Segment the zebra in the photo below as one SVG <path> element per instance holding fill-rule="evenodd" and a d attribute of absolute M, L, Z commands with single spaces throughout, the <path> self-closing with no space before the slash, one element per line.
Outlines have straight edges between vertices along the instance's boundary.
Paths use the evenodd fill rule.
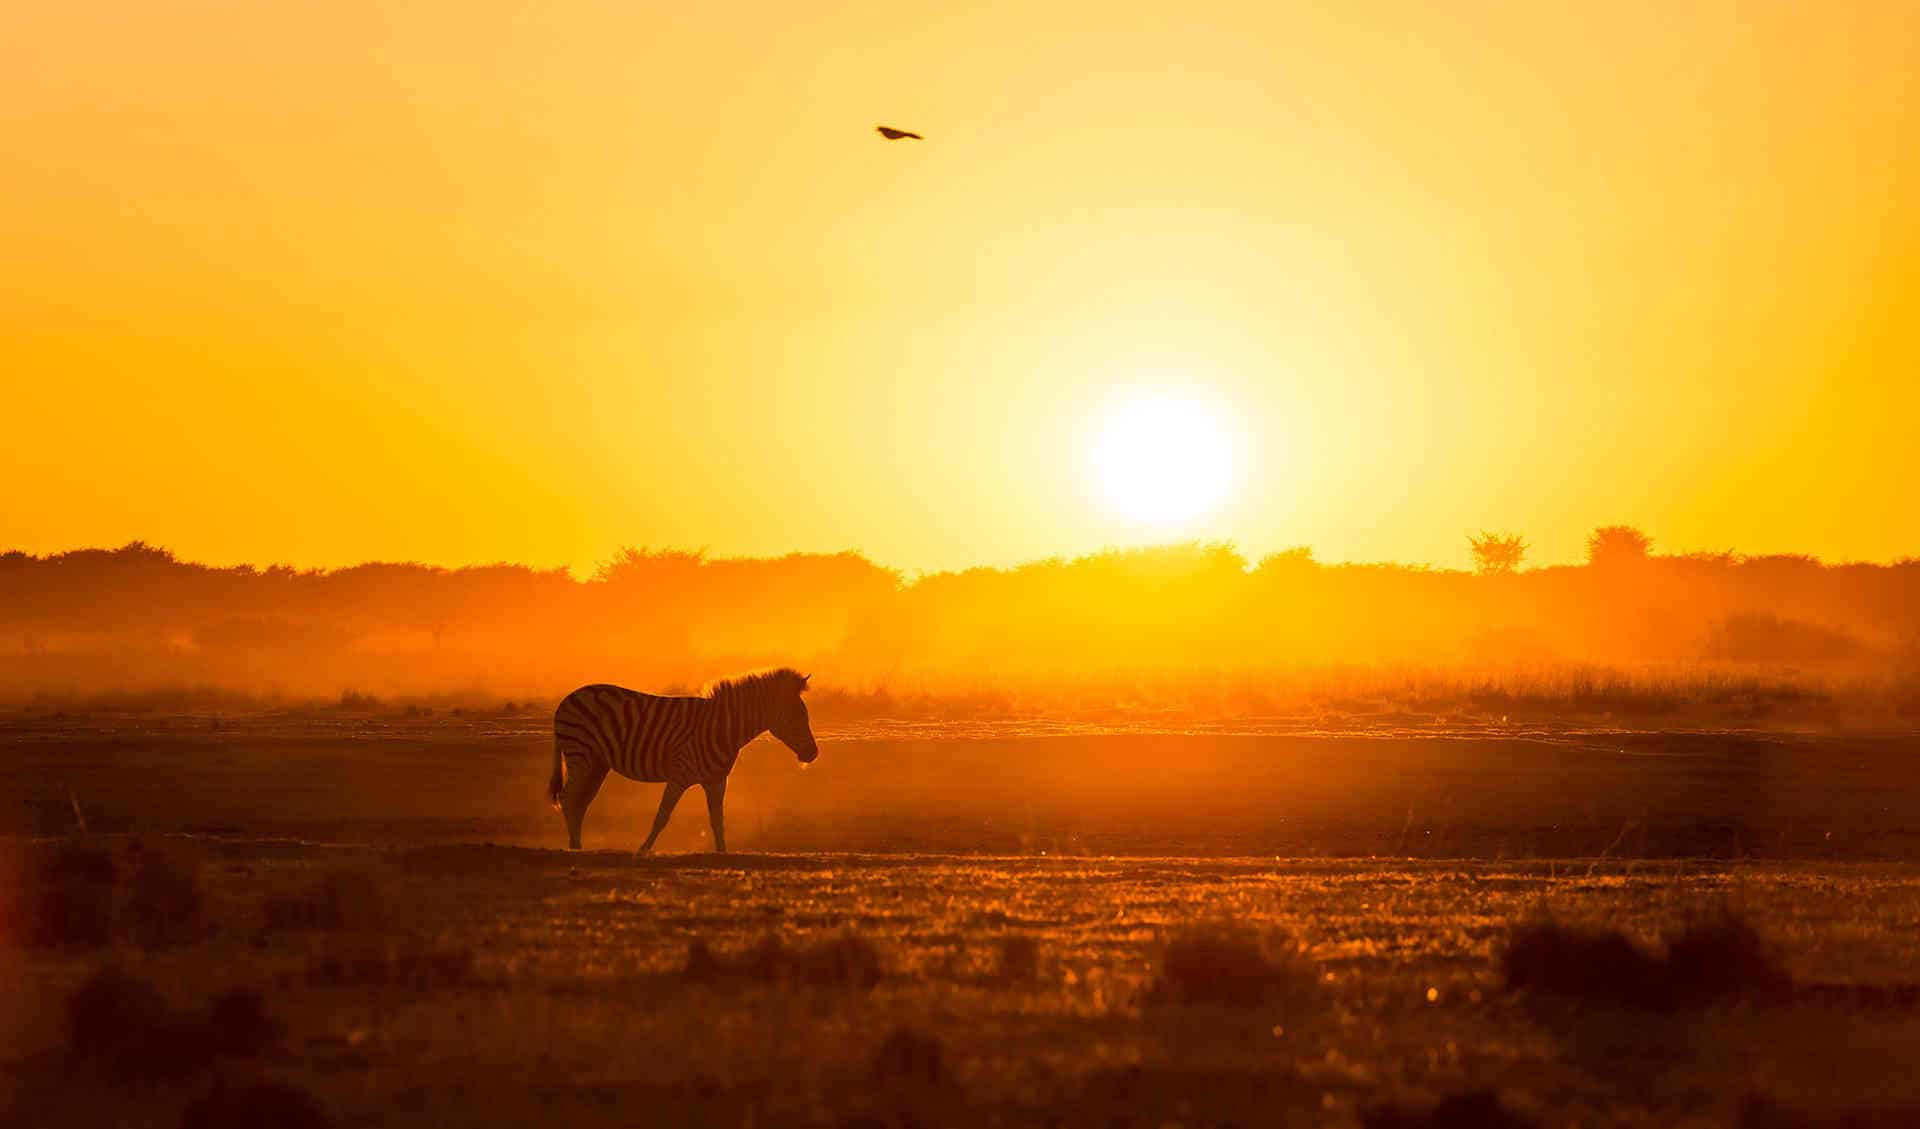
<path fill-rule="evenodd" d="M 805 764 L 816 760 L 819 753 L 802 697 L 811 676 L 783 668 L 734 677 L 711 684 L 701 696 L 656 696 L 606 684 L 585 685 L 569 694 L 555 711 L 553 765 L 549 788 L 549 800 L 565 817 L 570 849 L 580 850 L 583 817 L 610 770 L 635 781 L 666 783 L 652 829 L 638 853 L 648 855 L 686 789 L 698 783 L 705 793 L 716 851 L 725 852 L 723 809 L 726 781 L 743 746 L 769 730 Z"/>

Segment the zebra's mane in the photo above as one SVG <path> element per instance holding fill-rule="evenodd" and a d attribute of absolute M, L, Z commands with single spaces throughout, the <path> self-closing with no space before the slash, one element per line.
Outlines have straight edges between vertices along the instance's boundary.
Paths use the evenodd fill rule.
<path fill-rule="evenodd" d="M 712 699 L 764 686 L 779 687 L 791 687 L 796 694 L 806 691 L 808 677 L 789 667 L 771 669 L 751 672 L 712 681 L 704 688 L 703 696 Z"/>

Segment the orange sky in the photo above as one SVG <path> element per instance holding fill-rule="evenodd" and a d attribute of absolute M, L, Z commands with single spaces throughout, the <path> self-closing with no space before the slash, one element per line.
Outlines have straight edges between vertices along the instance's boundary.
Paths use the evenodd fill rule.
<path fill-rule="evenodd" d="M 1911 4 L 1449 5 L 854 4 L 796 19 L 793 5 L 101 2 L 22 5 L 0 43 L 1 546 L 38 552 L 145 537 L 200 560 L 342 564 L 369 558 L 591 565 L 625 542 L 758 554 L 853 547 L 908 570 L 1023 559 L 1145 537 L 1097 505 L 1079 471 L 1090 413 L 1118 386 L 1191 388 L 1233 419 L 1243 456 L 1228 504 L 1165 535 L 1233 538 L 1251 555 L 1306 542 L 1324 558 L 1465 562 L 1467 531 L 1510 527 L 1532 538 L 1535 561 L 1573 560 L 1592 525 L 1632 521 L 1668 549 L 1727 548 L 1880 559 L 1920 553 L 1920 444 L 1920 9 Z M 926 132 L 925 144 L 878 140 L 881 121 Z"/>

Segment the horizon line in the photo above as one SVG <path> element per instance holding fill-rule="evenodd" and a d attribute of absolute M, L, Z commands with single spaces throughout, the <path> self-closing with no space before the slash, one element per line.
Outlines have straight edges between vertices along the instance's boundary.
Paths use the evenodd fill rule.
<path fill-rule="evenodd" d="M 490 568 L 523 568 L 533 572 L 565 573 L 578 583 L 594 582 L 594 572 L 613 565 L 627 552 L 664 557 L 683 556 L 703 562 L 768 562 L 797 557 L 821 559 L 852 556 L 908 581 L 982 570 L 1009 572 L 1038 565 L 1075 562 L 1109 555 L 1176 550 L 1203 552 L 1226 550 L 1241 558 L 1244 571 L 1253 572 L 1264 562 L 1305 550 L 1304 559 L 1320 567 L 1382 567 L 1416 571 L 1478 575 L 1477 569 L 1416 560 L 1321 558 L 1312 545 L 1295 545 L 1251 556 L 1233 538 L 1190 538 L 1159 541 L 1114 542 L 1081 551 L 941 568 L 912 568 L 889 565 L 854 547 L 832 550 L 791 550 L 774 553 L 713 553 L 707 548 L 627 543 L 589 567 L 566 563 L 549 566 L 505 559 L 475 560 L 452 564 L 402 557 L 371 557 L 344 564 L 302 565 L 284 561 L 237 561 L 226 565 L 185 556 L 160 543 L 138 537 L 117 545 L 84 545 L 38 553 L 12 547 L 0 548 L 0 560 L 19 555 L 39 562 L 84 552 L 117 553 L 141 548 L 165 556 L 176 564 L 218 571 L 286 569 L 300 573 L 337 573 L 370 566 L 416 567 L 450 572 Z M 1730 549 L 1647 552 L 1649 560 L 1718 559 L 1735 564 L 1747 561 L 1790 558 L 1808 561 L 1824 568 L 1856 566 L 1895 567 L 1920 564 L 1920 553 L 1885 559 L 1827 559 L 1815 553 L 1797 551 L 1745 553 Z M 1524 564 L 1507 575 L 1591 566 L 1589 559 Z"/>

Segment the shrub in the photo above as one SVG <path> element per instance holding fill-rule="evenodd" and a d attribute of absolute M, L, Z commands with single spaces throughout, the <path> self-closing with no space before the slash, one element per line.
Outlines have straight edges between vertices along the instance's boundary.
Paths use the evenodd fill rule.
<path fill-rule="evenodd" d="M 175 1014 L 154 985 L 112 967 L 97 971 L 70 997 L 68 1005 L 69 1049 L 79 1058 L 107 1067 L 115 1081 L 181 1078 L 208 1064 L 216 1052 L 208 1030 Z"/>
<path fill-rule="evenodd" d="M 1502 958 L 1502 969 L 1509 989 L 1543 992 L 1652 1008 L 1666 1007 L 1672 1002 L 1665 965 L 1659 958 L 1641 948 L 1617 931 L 1572 929 L 1546 920 L 1514 929 Z"/>
<path fill-rule="evenodd" d="M 1668 973 L 1676 999 L 1683 1002 L 1733 997 L 1776 998 L 1791 992 L 1792 979 L 1748 923 L 1729 915 L 1690 927 L 1668 941 L 1667 952 Z"/>
<path fill-rule="evenodd" d="M 138 1043 L 151 1031 L 170 1026 L 172 1017 L 166 1001 L 156 987 L 117 968 L 109 967 L 96 971 L 69 997 L 67 1012 L 69 1049 L 82 1058 L 99 1058 Z"/>
<path fill-rule="evenodd" d="M 1483 575 L 1508 575 L 1517 571 L 1529 547 L 1524 537 L 1517 534 L 1500 534 L 1484 531 L 1477 536 L 1469 536 L 1470 547 L 1477 571 Z"/>
<path fill-rule="evenodd" d="M 1614 567 L 1642 562 L 1647 559 L 1652 539 L 1635 527 L 1624 525 L 1612 525 L 1597 528 L 1588 536 L 1586 544 L 1587 560 L 1591 566 Z"/>
<path fill-rule="evenodd" d="M 1290 954 L 1276 954 L 1275 938 L 1262 938 L 1252 932 L 1232 926 L 1216 925 L 1189 929 L 1173 938 L 1167 945 L 1161 961 L 1161 975 L 1150 991 L 1153 1002 L 1242 1006 L 1255 1006 L 1285 999 L 1302 1002 L 1318 993 L 1316 972 Z"/>
<path fill-rule="evenodd" d="M 1501 960 L 1508 987 L 1659 1010 L 1734 998 L 1763 999 L 1782 997 L 1793 989 L 1791 977 L 1770 953 L 1755 930 L 1739 918 L 1724 916 L 1686 929 L 1667 939 L 1664 955 L 1651 953 L 1616 931 L 1574 929 L 1545 920 L 1515 928 Z"/>

